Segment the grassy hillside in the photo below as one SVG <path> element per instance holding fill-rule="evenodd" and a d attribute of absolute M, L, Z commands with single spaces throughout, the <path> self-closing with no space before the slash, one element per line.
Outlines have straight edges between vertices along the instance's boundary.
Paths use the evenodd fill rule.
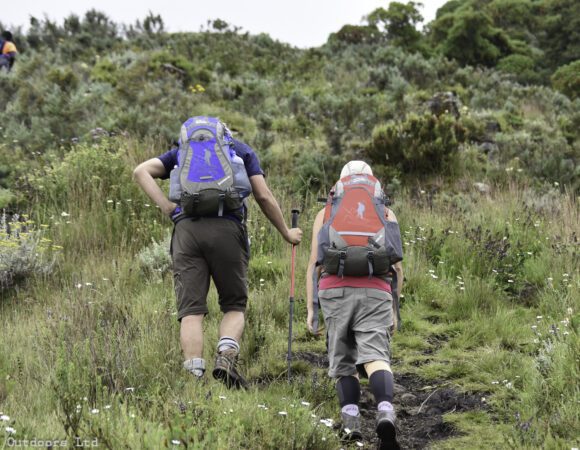
<path fill-rule="evenodd" d="M 0 205 L 5 211 L 0 222 L 0 432 L 5 446 L 32 439 L 115 448 L 342 448 L 335 426 L 338 408 L 333 385 L 326 375 L 325 340 L 307 334 L 304 281 L 312 221 L 342 164 L 354 157 L 368 160 L 389 190 L 404 238 L 406 280 L 402 307 L 403 327 L 393 338 L 393 364 L 401 441 L 405 448 L 570 448 L 579 446 L 580 265 L 578 252 L 580 100 L 572 94 L 522 80 L 494 67 L 466 65 L 436 49 L 411 51 L 387 37 L 351 41 L 361 30 L 347 29 L 319 49 L 299 50 L 266 37 L 243 34 L 230 26 L 199 33 L 167 34 L 153 18 L 123 33 L 103 15 L 88 16 L 59 25 L 41 21 L 24 36 L 21 57 L 10 74 L 0 73 Z M 292 384 L 286 383 L 290 250 L 251 201 L 249 228 L 252 241 L 249 306 L 241 356 L 251 387 L 247 392 L 231 392 L 210 378 L 198 384 L 182 370 L 172 279 L 167 251 L 171 225 L 130 179 L 135 164 L 170 148 L 184 119 L 197 114 L 219 115 L 257 151 L 284 212 L 299 206 L 305 238 L 298 250 Z M 204 358 L 212 362 L 220 317 L 215 290 L 210 291 Z M 364 449 L 375 445 L 369 394 L 363 385 Z M 436 110 L 437 93 L 455 91 L 454 101 Z M 538 68 L 536 81 L 544 79 L 547 66 Z"/>

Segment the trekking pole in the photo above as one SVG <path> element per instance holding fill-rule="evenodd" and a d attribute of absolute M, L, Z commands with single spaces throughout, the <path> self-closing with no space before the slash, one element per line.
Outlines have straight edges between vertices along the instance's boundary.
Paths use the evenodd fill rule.
<path fill-rule="evenodd" d="M 292 342 L 292 330 L 294 307 L 294 295 L 295 269 L 295 265 L 296 245 L 292 243 L 291 270 L 291 281 L 290 285 L 289 308 L 289 325 L 288 348 L 287 358 L 288 366 L 288 382 L 291 383 L 291 370 L 292 352 L 291 348 Z M 298 225 L 298 220 L 299 210 L 293 208 L 292 213 L 292 228 L 296 228 Z"/>
<path fill-rule="evenodd" d="M 313 334 L 316 335 L 318 334 L 319 316 L 319 309 L 318 286 L 318 274 L 316 268 L 312 272 L 313 294 L 313 323 L 312 321 Z"/>

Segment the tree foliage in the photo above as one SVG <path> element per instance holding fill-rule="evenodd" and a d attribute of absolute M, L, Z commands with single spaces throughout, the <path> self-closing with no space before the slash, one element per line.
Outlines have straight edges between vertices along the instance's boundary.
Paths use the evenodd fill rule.
<path fill-rule="evenodd" d="M 386 34 L 387 42 L 392 45 L 398 46 L 408 51 L 416 51 L 421 49 L 422 35 L 417 29 L 417 25 L 424 20 L 418 9 L 423 4 L 412 1 L 405 4 L 398 2 L 390 2 L 387 9 L 381 8 L 376 9 L 368 15 L 366 19 L 371 26 L 383 29 Z"/>

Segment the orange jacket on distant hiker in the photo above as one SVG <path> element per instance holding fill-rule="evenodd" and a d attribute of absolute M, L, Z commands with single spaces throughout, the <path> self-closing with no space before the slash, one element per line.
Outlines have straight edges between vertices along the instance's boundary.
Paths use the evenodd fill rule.
<path fill-rule="evenodd" d="M 9 41 L 5 41 L 3 46 L 1 54 L 18 53 L 17 49 L 14 43 Z"/>

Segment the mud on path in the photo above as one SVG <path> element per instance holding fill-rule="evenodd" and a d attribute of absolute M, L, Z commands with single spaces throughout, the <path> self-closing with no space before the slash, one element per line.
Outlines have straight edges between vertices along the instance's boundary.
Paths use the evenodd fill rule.
<path fill-rule="evenodd" d="M 402 449 L 427 449 L 432 442 L 442 440 L 459 434 L 452 425 L 443 422 L 443 415 L 452 412 L 462 412 L 486 408 L 481 400 L 482 394 L 478 393 L 474 394 L 458 392 L 450 383 L 445 381 L 429 383 L 414 375 L 395 373 L 394 404 L 397 414 L 397 439 Z M 378 448 L 378 441 L 375 431 L 375 405 L 374 398 L 367 385 L 363 385 L 360 406 L 362 421 L 363 444 L 365 448 Z M 298 352 L 294 357 L 308 362 L 313 366 L 320 368 L 328 368 L 328 360 L 326 355 L 309 352 Z"/>

